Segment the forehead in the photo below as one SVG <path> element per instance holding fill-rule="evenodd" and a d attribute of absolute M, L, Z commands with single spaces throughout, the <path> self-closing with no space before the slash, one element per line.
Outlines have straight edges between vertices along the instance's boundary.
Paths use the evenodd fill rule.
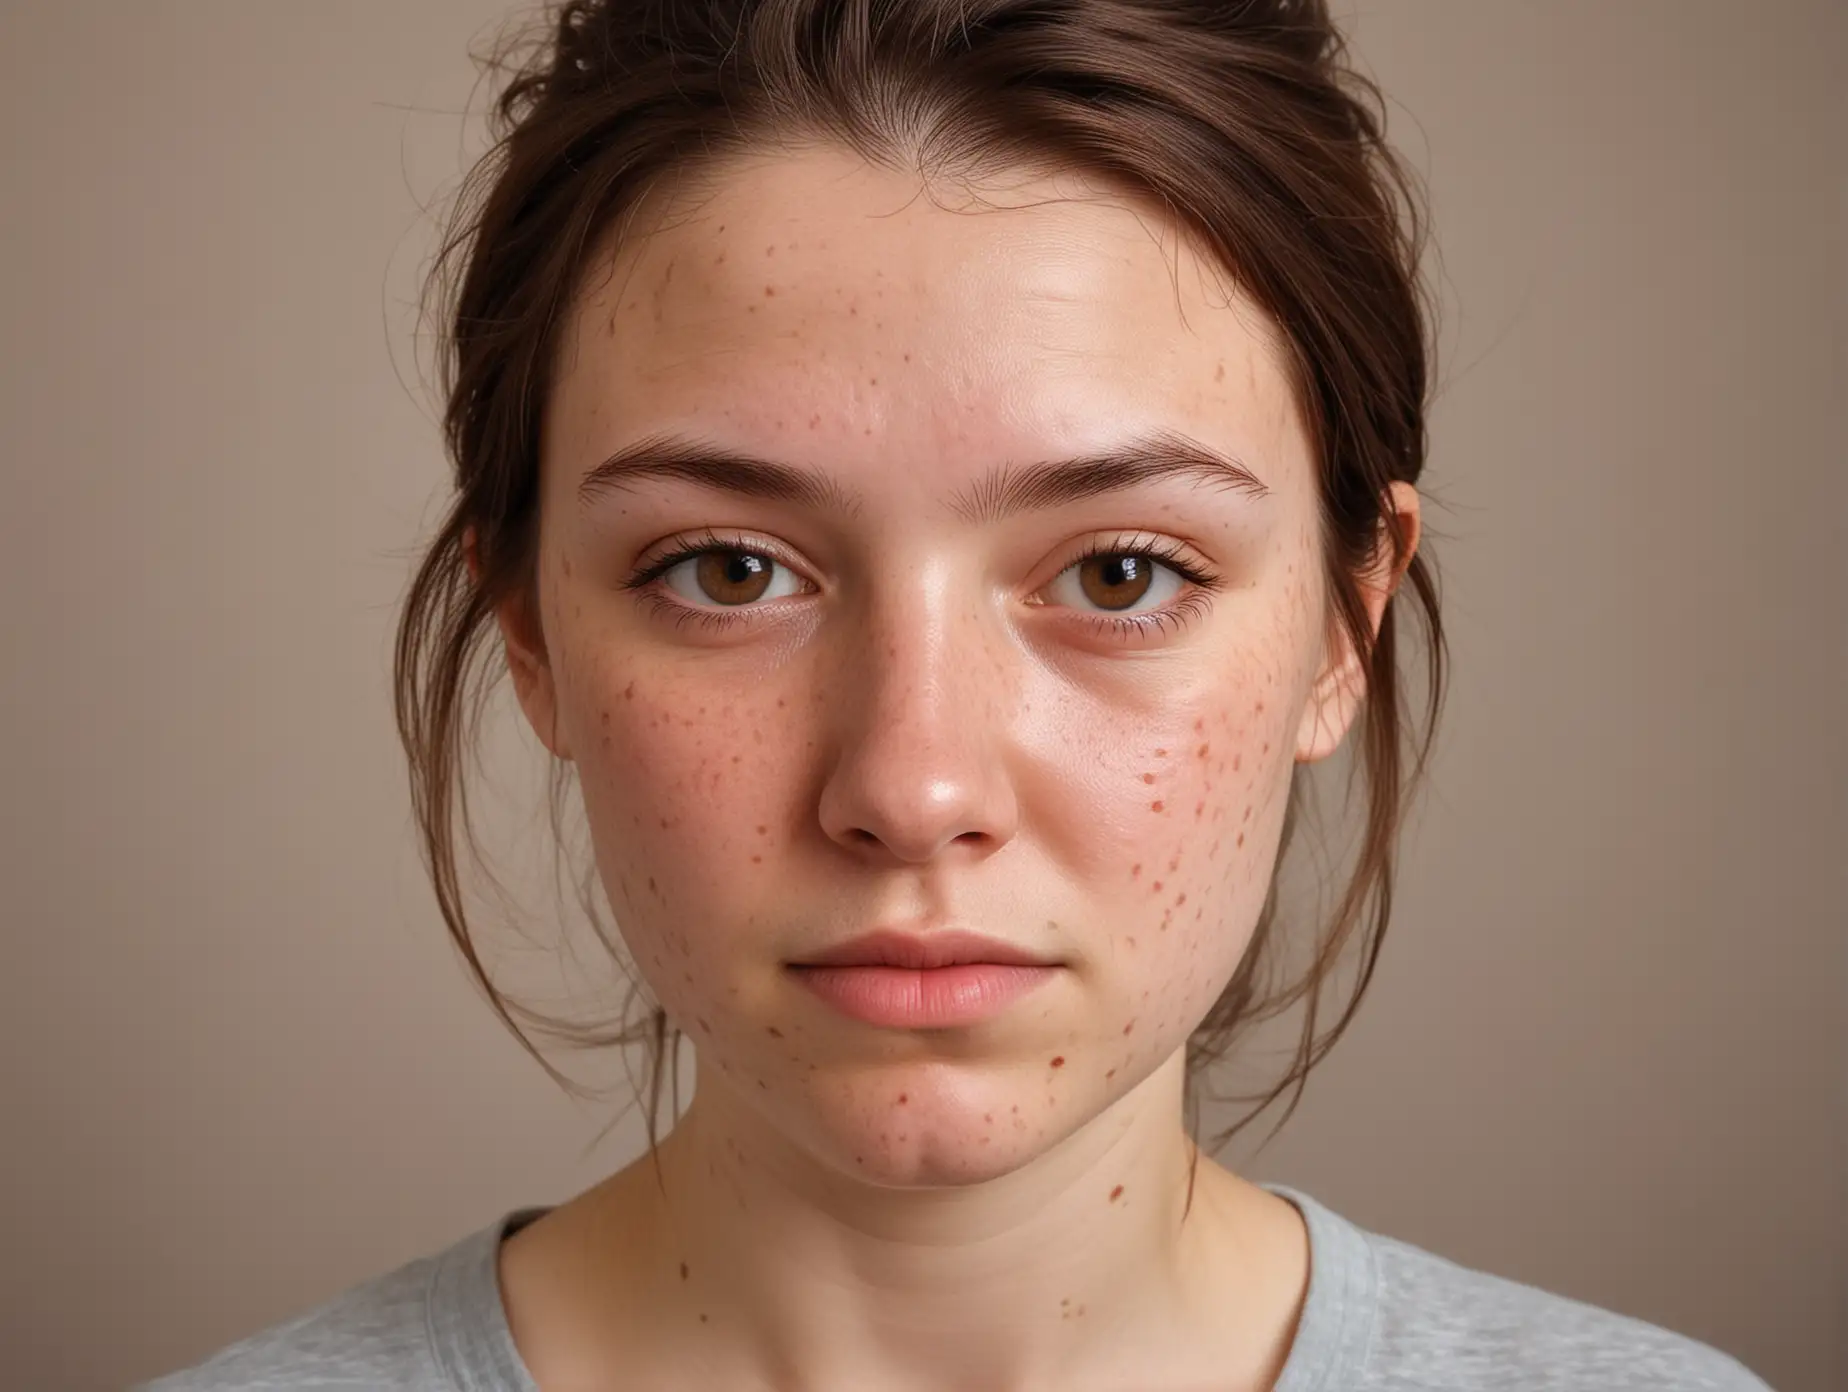
<path fill-rule="evenodd" d="M 1307 448 L 1273 324 L 1172 229 L 1121 197 L 1071 177 L 1029 177 L 974 192 L 948 193 L 826 147 L 735 164 L 685 195 L 639 210 L 623 247 L 587 279 L 577 301 L 549 412 L 548 453 L 562 456 L 546 472 L 569 484 L 611 449 L 660 427 L 693 427 L 726 443 L 824 465 L 846 477 L 942 494 L 1001 460 L 1105 448 L 1145 428 L 1176 427 L 1247 461 L 1273 491 L 1309 480 Z"/>

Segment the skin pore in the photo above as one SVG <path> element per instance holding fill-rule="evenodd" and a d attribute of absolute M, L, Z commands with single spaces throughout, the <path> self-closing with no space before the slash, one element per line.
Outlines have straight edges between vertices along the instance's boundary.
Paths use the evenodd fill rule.
<path fill-rule="evenodd" d="M 575 762 L 601 881 L 637 967 L 697 1048 L 695 1098 L 651 1165 L 646 1156 L 507 1241 L 500 1268 L 514 1340 L 541 1388 L 670 1387 L 938 1390 L 1269 1387 L 1286 1357 L 1309 1277 L 1306 1235 L 1296 1209 L 1201 1156 L 1185 1223 L 1190 1145 L 1182 1126 L 1183 1045 L 1237 966 L 1268 891 L 1293 766 L 1335 750 L 1362 696 L 1358 670 L 1327 624 L 1313 458 L 1274 327 L 1143 210 L 1075 178 L 1027 179 L 964 201 L 821 146 L 731 167 L 657 227 L 642 217 L 574 304 L 543 434 L 538 633 L 502 611 L 510 667 L 525 715 L 553 755 Z M 978 931 L 1058 962 L 1051 979 L 982 1024 L 945 1030 L 888 1030 L 845 1017 L 804 987 L 785 964 L 880 926 Z M 812 474 L 806 485 L 727 490 L 690 465 L 583 481 L 623 449 L 668 433 Z M 1056 491 L 1035 466 L 1128 446 L 1160 432 L 1235 460 L 1120 485 L 1123 471 L 1092 470 L 1088 489 Z M 1399 483 L 1391 498 L 1416 540 L 1417 494 Z M 1375 628 L 1396 573 L 1366 591 Z"/>

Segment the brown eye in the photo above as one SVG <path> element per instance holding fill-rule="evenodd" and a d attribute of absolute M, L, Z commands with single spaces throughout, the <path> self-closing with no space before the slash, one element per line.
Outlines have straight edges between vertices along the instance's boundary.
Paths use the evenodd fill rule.
<path fill-rule="evenodd" d="M 701 608 L 742 607 L 764 598 L 776 598 L 801 592 L 801 584 L 796 575 L 769 555 L 734 546 L 708 547 L 670 564 L 660 572 L 663 585 L 691 604 Z M 775 588 L 782 570 L 780 590 Z"/>
<path fill-rule="evenodd" d="M 1189 583 L 1210 589 L 1212 578 L 1175 557 L 1168 559 L 1163 551 L 1120 545 L 1116 547 L 1095 550 L 1077 559 L 1055 578 L 1047 592 L 1057 604 L 1094 615 L 1141 615 L 1163 610 Z"/>
<path fill-rule="evenodd" d="M 1153 577 L 1153 563 L 1146 557 L 1134 554 L 1105 555 L 1088 557 L 1078 567 L 1080 588 L 1086 598 L 1107 609 L 1125 608 L 1136 603 L 1149 590 Z"/>

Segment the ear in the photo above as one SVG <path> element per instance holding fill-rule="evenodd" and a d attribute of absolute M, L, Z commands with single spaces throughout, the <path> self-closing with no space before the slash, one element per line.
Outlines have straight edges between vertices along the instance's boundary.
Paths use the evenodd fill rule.
<path fill-rule="evenodd" d="M 1328 642 L 1328 659 L 1315 682 L 1299 723 L 1295 762 L 1315 763 L 1338 749 L 1366 694 L 1366 679 L 1359 656 L 1339 624 Z M 1381 520 L 1374 549 L 1375 563 L 1358 579 L 1372 635 L 1377 636 L 1386 606 L 1415 553 L 1420 538 L 1420 499 L 1412 484 L 1395 480 L 1389 488 L 1388 507 L 1397 515 L 1408 542 L 1400 564 L 1394 567 L 1391 543 L 1385 519 Z"/>
<path fill-rule="evenodd" d="M 557 704 L 555 684 L 542 632 L 529 621 L 519 600 L 510 599 L 497 606 L 496 618 L 502 637 L 508 666 L 521 708 L 538 738 L 555 757 L 569 762 L 573 756 L 557 727 Z M 471 526 L 464 531 L 462 548 L 471 579 L 478 586 L 481 579 L 481 566 L 477 550 L 475 529 Z"/>

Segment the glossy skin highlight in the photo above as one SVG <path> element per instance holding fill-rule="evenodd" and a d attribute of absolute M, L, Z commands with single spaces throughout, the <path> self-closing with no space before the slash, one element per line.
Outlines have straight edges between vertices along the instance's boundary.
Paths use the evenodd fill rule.
<path fill-rule="evenodd" d="M 624 1323 L 630 1343 L 696 1329 L 720 1377 L 793 1360 L 821 1383 L 893 1386 L 906 1357 L 953 1332 L 973 1378 L 1101 1386 L 1127 1368 L 1148 1388 L 1245 1358 L 1255 1378 L 1280 1361 L 1303 1278 L 1300 1226 L 1289 1206 L 1202 1160 L 1193 1237 L 1178 1230 L 1188 1148 L 1179 1115 L 1182 1048 L 1241 960 L 1270 883 L 1293 764 L 1332 753 L 1355 714 L 1361 683 L 1326 619 L 1312 453 L 1272 327 L 1141 209 L 1068 177 L 984 190 L 978 207 L 830 149 L 733 168 L 583 287 L 545 423 L 538 634 L 502 615 L 510 665 L 525 715 L 553 755 L 576 763 L 602 885 L 639 970 L 698 1050 L 697 1099 L 661 1153 L 680 1200 L 656 1203 L 628 1172 L 529 1230 L 520 1272 L 528 1359 L 590 1360 L 592 1288 L 652 1316 Z M 970 929 L 1059 960 L 1056 976 L 982 1024 L 940 1031 L 883 1029 L 832 1010 L 784 969 L 805 953 L 892 924 Z M 989 470 L 1101 449 L 1154 429 L 1178 430 L 1244 462 L 1261 486 L 1243 490 L 1175 478 L 982 522 L 966 506 Z M 581 498 L 585 474 L 624 445 L 665 430 L 819 471 L 858 498 L 851 509 L 728 494 L 682 478 L 642 478 Z M 1151 587 L 1128 613 L 1163 616 L 1135 630 L 1093 598 L 1110 561 L 1078 562 L 1086 550 L 1139 555 Z M 559 1233 L 620 1224 L 630 1235 L 564 1292 Z M 651 1275 L 672 1253 L 718 1259 L 728 1278 L 701 1292 Z M 701 586 L 748 571 L 768 578 L 763 598 L 726 608 Z M 1071 1311 L 1106 1308 L 1115 1324 L 1108 1356 L 1086 1344 Z M 1042 1265 L 1069 1286 L 1062 1309 L 1022 1306 Z M 720 553 L 635 583 L 652 563 L 717 537 Z M 879 1332 L 812 1347 L 798 1332 L 842 1323 Z M 738 1208 L 720 1226 L 694 1194 L 730 1194 Z M 777 1283 L 773 1244 L 809 1277 Z M 1393 497 L 1416 536 L 1416 494 L 1396 484 Z M 1212 1303 L 1230 1291 L 1248 1296 L 1232 1321 Z M 1376 627 L 1388 586 L 1368 591 Z"/>

